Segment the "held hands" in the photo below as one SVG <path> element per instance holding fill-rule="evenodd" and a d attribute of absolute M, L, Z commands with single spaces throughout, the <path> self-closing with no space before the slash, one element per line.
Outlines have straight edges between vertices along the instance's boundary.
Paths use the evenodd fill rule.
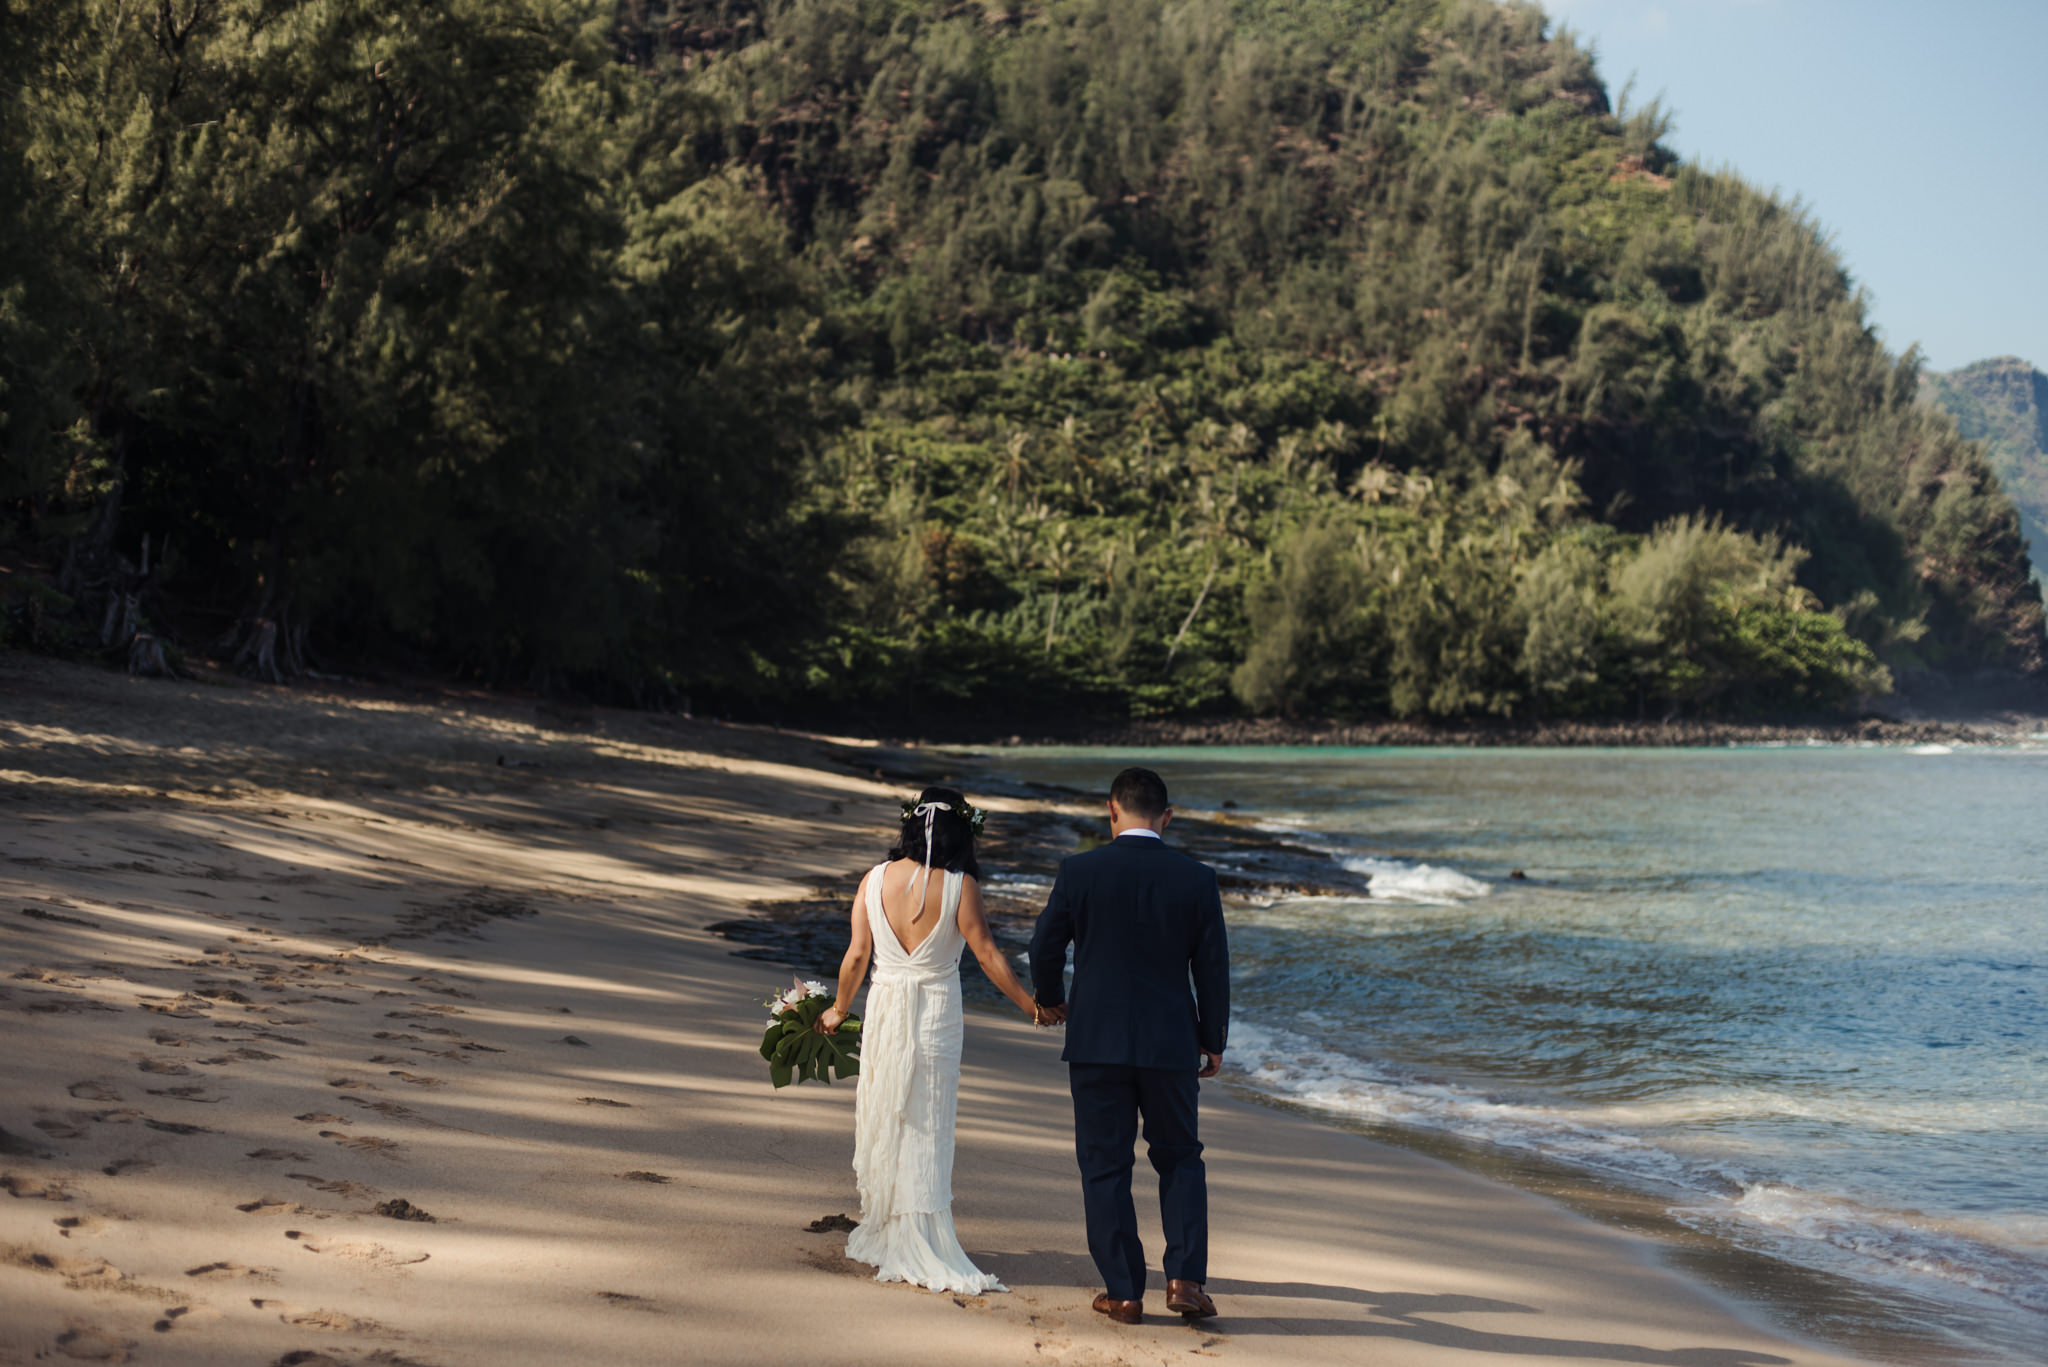
<path fill-rule="evenodd" d="M 1067 1017 L 1067 1009 L 1064 1004 L 1056 1006 L 1043 1006 L 1033 1002 L 1026 1011 L 1032 1019 L 1034 1024 L 1042 1028 L 1063 1024 Z"/>

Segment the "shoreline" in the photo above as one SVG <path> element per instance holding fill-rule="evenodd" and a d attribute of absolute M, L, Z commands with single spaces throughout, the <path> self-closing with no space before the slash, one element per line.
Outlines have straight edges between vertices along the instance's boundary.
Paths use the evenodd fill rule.
<path fill-rule="evenodd" d="M 1695 1367 L 1830 1367 L 1857 1359 L 1765 1326 L 1641 1239 L 1439 1161 L 1216 1091 L 1205 1109 L 1221 1319 L 1196 1332 L 1157 1316 L 1129 1331 L 1094 1316 L 1056 1043 L 1021 1022 L 969 1013 L 955 1198 L 963 1243 L 1014 1292 L 966 1299 L 873 1284 L 813 1222 L 852 1212 L 850 1088 L 768 1088 L 756 1051 L 762 998 L 787 980 L 707 929 L 843 877 L 890 828 L 901 784 L 864 773 L 891 761 L 878 746 L 826 737 L 613 712 L 564 728 L 487 697 L 453 707 L 358 693 L 144 681 L 43 661 L 0 657 L 0 793 L 12 837 L 0 881 L 16 912 L 0 918 L 0 1045 L 9 1061 L 0 1100 L 0 1359 L 62 1356 L 211 1367 L 222 1362 L 501 1367 L 673 1362 L 684 1331 L 692 1360 L 724 1364 L 811 1353 L 828 1331 L 846 1363 L 1244 1364 L 1492 1365 L 1507 1354 Z"/>
<path fill-rule="evenodd" d="M 2048 717 L 2017 714 L 1973 720 L 1900 720 L 1873 717 L 1805 722 L 1678 719 L 1667 721 L 1579 720 L 1531 723 L 1482 720 L 1415 722 L 1386 720 L 1350 722 L 1239 718 L 1090 721 L 1055 727 L 1021 728 L 1004 736 L 992 736 L 987 727 L 938 728 L 932 736 L 890 739 L 886 743 L 906 750 L 1070 746 L 1142 748 L 1235 747 L 1599 748 L 1604 747 L 1669 748 L 1817 744 L 1915 745 L 1920 744 L 2012 745 L 2048 734 Z"/>
<path fill-rule="evenodd" d="M 1708 1286 L 1743 1313 L 1776 1330 L 1876 1361 L 1901 1364 L 1945 1363 L 1992 1367 L 2010 1367 L 2014 1360 L 1991 1351 L 1965 1348 L 1935 1330 L 1908 1322 L 1898 1311 L 1908 1292 L 1851 1281 L 1681 1222 L 1672 1215 L 1669 1201 L 1649 1190 L 1533 1154 L 1422 1128 L 1370 1122 L 1240 1083 L 1232 1089 L 1254 1103 L 1378 1143 L 1418 1153 L 1482 1177 L 1542 1197 L 1600 1225 L 1652 1241 L 1662 1262 Z M 1943 1308 L 1912 1298 L 1918 1311 L 1933 1319 Z"/>

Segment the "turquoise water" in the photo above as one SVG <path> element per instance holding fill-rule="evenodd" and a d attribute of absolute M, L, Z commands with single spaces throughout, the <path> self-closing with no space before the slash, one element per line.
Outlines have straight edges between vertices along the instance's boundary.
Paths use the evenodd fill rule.
<path fill-rule="evenodd" d="M 1855 1281 L 1916 1308 L 1921 1328 L 1965 1357 L 2041 1362 L 2048 1339 L 2048 744 L 1999 748 L 1737 748 L 1710 750 L 1012 750 L 981 756 L 985 778 L 1099 790 L 1121 763 L 1150 763 L 1166 777 L 1178 807 L 1256 825 L 1373 876 L 1368 898 L 1292 898 L 1230 907 L 1237 1016 L 1227 1065 L 1242 1082 L 1340 1118 L 1445 1135 L 1538 1157 L 1656 1197 L 1681 1222 L 1750 1250 Z"/>

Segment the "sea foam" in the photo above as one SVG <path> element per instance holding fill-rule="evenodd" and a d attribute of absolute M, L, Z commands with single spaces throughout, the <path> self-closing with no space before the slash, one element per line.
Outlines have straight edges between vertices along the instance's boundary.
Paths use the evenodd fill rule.
<path fill-rule="evenodd" d="M 1434 905 L 1450 905 L 1488 895 L 1492 889 L 1486 883 L 1454 870 L 1426 864 L 1368 856 L 1343 856 L 1337 862 L 1349 871 L 1366 875 L 1370 878 L 1369 895 L 1375 899 Z"/>
<path fill-rule="evenodd" d="M 1762 1179 L 1739 1161 L 1715 1161 L 1677 1152 L 1631 1129 L 1650 1129 L 1679 1120 L 1701 1123 L 1751 1111 L 1767 1099 L 1751 1094 L 1701 1096 L 1684 1103 L 1604 1104 L 1541 1100 L 1461 1084 L 1389 1062 L 1340 1053 L 1292 1031 L 1239 1022 L 1233 1025 L 1229 1057 L 1233 1075 L 1257 1090 L 1350 1120 L 1431 1132 L 1525 1154 L 1665 1197 L 1679 1222 L 1802 1266 L 1926 1294 L 1930 1278 L 1961 1294 L 1989 1297 L 2025 1311 L 2048 1314 L 2048 1221 L 2030 1231 L 1874 1207 L 1846 1197 Z"/>

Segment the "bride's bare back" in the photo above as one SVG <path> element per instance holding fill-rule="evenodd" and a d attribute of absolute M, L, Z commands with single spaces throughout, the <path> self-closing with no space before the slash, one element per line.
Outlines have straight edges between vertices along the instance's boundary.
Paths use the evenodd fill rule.
<path fill-rule="evenodd" d="M 900 859 L 881 865 L 881 900 L 885 918 L 905 952 L 912 953 L 939 927 L 944 901 L 944 870 L 934 870 L 919 888 L 919 877 L 924 868 L 920 860 Z"/>

